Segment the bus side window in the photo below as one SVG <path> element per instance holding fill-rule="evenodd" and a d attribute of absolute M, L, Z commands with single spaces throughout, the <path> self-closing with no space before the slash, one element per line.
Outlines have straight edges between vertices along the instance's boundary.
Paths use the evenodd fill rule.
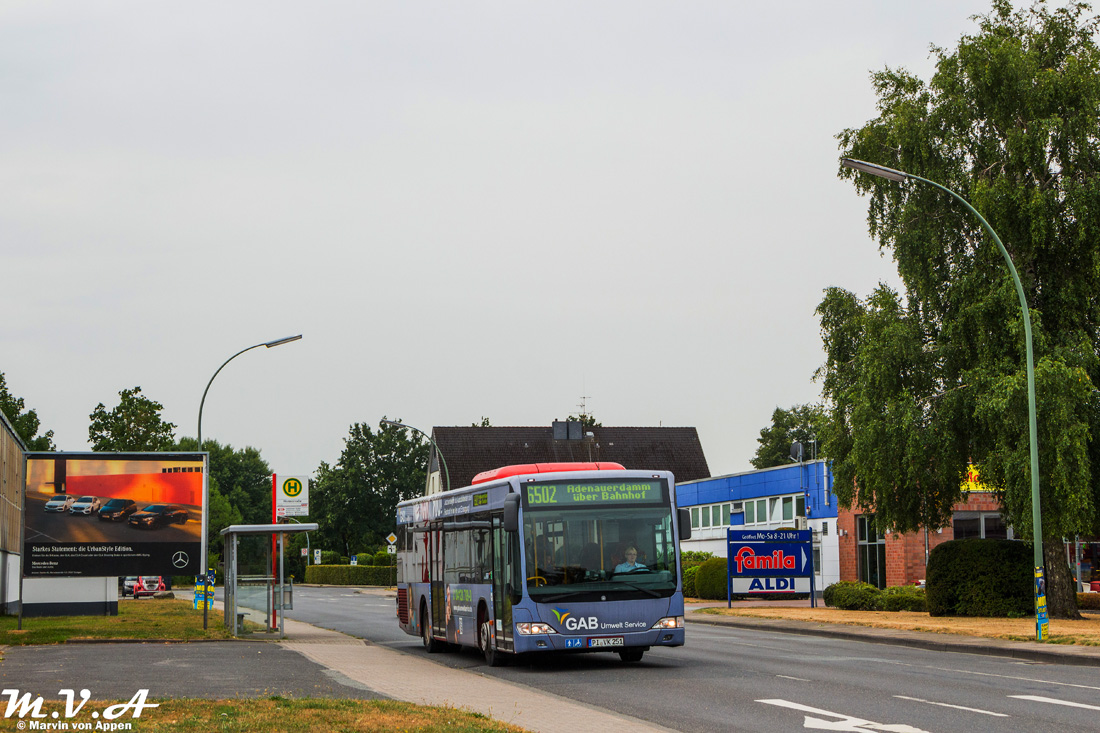
<path fill-rule="evenodd" d="M 505 576 L 508 580 L 506 590 L 512 604 L 518 603 L 521 599 L 523 580 L 521 572 L 520 551 L 519 532 L 514 532 L 506 532 L 507 551 L 504 570 Z"/>

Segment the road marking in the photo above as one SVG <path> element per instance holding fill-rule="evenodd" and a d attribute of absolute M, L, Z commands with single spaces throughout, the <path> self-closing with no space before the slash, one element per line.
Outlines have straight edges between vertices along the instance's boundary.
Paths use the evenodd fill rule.
<path fill-rule="evenodd" d="M 979 676 L 993 677 L 1007 679 L 1040 683 L 1092 690 L 1100 690 L 1100 687 L 1094 686 L 1060 682 L 1016 676 L 1003 675 L 992 673 L 984 673 L 975 671 L 947 668 L 927 667 L 934 670 L 969 674 Z"/>
<path fill-rule="evenodd" d="M 932 701 L 919 698 L 898 695 L 894 695 L 895 698 L 924 703 L 932 705 L 956 709 L 984 714 L 999 717 L 1010 717 L 1009 715 L 975 708 L 945 703 Z"/>
<path fill-rule="evenodd" d="M 840 719 L 836 721 L 823 720 L 805 715 L 804 728 L 820 730 L 843 731 L 854 733 L 867 733 L 871 731 L 885 731 L 891 733 L 928 733 L 920 729 L 904 724 L 882 724 L 793 702 L 781 699 L 762 699 L 755 702 L 783 707 L 802 712 L 828 716 Z"/>
<path fill-rule="evenodd" d="M 798 681 L 809 682 L 812 680 L 807 679 L 790 676 L 784 675 L 775 675 L 776 677 L 791 680 Z"/>
<path fill-rule="evenodd" d="M 1023 695 L 1009 695 L 1008 697 L 1012 698 L 1052 704 L 1086 709 L 1100 711 L 1100 706 L 1091 705 L 1080 703 L 1039 696 Z"/>

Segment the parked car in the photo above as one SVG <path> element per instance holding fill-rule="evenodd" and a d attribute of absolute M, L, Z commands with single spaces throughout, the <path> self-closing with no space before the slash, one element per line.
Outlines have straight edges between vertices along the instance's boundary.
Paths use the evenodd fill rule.
<path fill-rule="evenodd" d="M 56 494 L 46 504 L 44 508 L 46 512 L 63 512 L 69 509 L 75 501 L 76 497 L 71 496 L 64 494 Z"/>
<path fill-rule="evenodd" d="M 79 514 L 90 515 L 96 513 L 101 507 L 103 502 L 101 498 L 94 496 L 82 496 L 71 504 L 69 510 L 70 514 Z"/>
<path fill-rule="evenodd" d="M 181 507 L 169 504 L 155 504 L 147 506 L 143 509 L 130 515 L 127 521 L 129 525 L 141 528 L 156 528 L 171 524 L 185 524 L 189 517 L 188 511 Z"/>
<path fill-rule="evenodd" d="M 161 576 L 139 576 L 134 586 L 133 593 L 135 598 L 140 598 L 144 596 L 152 596 L 157 592 L 166 590 L 166 586 Z"/>
<path fill-rule="evenodd" d="M 135 596 L 134 588 L 139 579 L 138 576 L 125 576 L 120 579 L 120 587 L 119 591 L 121 597 Z"/>
<path fill-rule="evenodd" d="M 131 499 L 113 498 L 106 502 L 100 510 L 98 514 L 99 519 L 103 521 L 124 521 L 132 514 L 137 511 L 137 504 Z"/>

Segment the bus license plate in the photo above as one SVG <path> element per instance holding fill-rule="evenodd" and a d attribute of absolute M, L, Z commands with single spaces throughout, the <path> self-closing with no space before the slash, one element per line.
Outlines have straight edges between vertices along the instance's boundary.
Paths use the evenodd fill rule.
<path fill-rule="evenodd" d="M 599 647 L 620 647 L 624 646 L 624 637 L 601 637 L 597 638 L 591 638 L 587 641 L 590 648 Z"/>

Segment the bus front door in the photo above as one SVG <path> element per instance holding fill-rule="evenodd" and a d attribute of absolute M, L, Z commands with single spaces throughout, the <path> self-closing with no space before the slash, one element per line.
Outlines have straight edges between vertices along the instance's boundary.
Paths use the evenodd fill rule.
<path fill-rule="evenodd" d="M 513 599 L 520 590 L 512 586 L 518 576 L 515 565 L 518 561 L 518 556 L 515 552 L 518 534 L 505 532 L 503 528 L 503 519 L 501 515 L 492 517 L 493 555 L 492 592 L 494 610 L 496 649 L 510 652 L 514 650 L 512 611 Z"/>

